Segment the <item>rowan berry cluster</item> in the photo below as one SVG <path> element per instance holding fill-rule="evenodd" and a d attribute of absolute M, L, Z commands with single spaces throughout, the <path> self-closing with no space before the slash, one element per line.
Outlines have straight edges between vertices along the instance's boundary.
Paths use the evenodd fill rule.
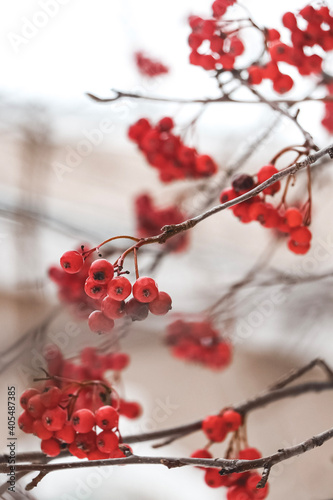
<path fill-rule="evenodd" d="M 137 231 L 139 236 L 143 238 L 158 235 L 162 227 L 166 225 L 178 224 L 182 222 L 186 219 L 186 216 L 177 206 L 173 205 L 163 208 L 159 208 L 155 206 L 152 197 L 148 194 L 142 194 L 135 199 L 135 208 L 137 223 Z M 170 251 L 177 252 L 183 251 L 187 248 L 189 240 L 189 235 L 187 231 L 172 238 L 165 243 L 166 248 Z"/>
<path fill-rule="evenodd" d="M 150 78 L 153 78 L 160 75 L 169 73 L 169 68 L 160 62 L 153 60 L 146 56 L 141 52 L 136 52 L 134 55 L 137 68 L 138 68 L 141 74 Z"/>
<path fill-rule="evenodd" d="M 91 460 L 121 457 L 127 456 L 131 451 L 128 445 L 123 444 L 118 427 L 119 415 L 125 415 L 133 419 L 140 414 L 140 407 L 137 403 L 133 403 L 121 400 L 116 392 L 107 382 L 104 378 L 104 370 L 123 370 L 129 362 L 127 354 L 117 353 L 99 356 L 93 348 L 87 348 L 82 351 L 79 365 L 64 360 L 60 351 L 56 346 L 48 346 L 45 352 L 49 376 L 45 382 L 37 387 L 25 390 L 21 396 L 20 401 L 23 411 L 18 420 L 18 425 L 23 432 L 34 434 L 41 440 L 41 449 L 47 456 L 58 456 L 62 450 L 67 450 L 74 456 Z"/>
<path fill-rule="evenodd" d="M 231 500 L 244 500 L 265 499 L 268 493 L 268 485 L 261 489 L 255 488 L 262 477 L 257 472 L 234 473 L 221 476 L 217 468 L 202 468 L 205 472 L 205 481 L 208 486 L 212 488 L 216 488 L 224 486 L 228 488 L 226 499 Z M 202 423 L 202 429 L 205 435 L 209 440 L 209 445 L 205 448 L 197 450 L 190 456 L 197 458 L 213 458 L 212 454 L 207 449 L 210 445 L 224 441 L 230 432 L 236 433 L 242 425 L 242 417 L 238 412 L 231 409 L 222 410 L 218 415 L 211 415 L 206 417 Z M 254 460 L 262 457 L 260 453 L 256 448 L 251 448 L 247 447 L 239 450 L 237 445 L 237 451 L 233 451 L 232 445 L 227 453 L 227 458 Z"/>
<path fill-rule="evenodd" d="M 260 194 L 230 208 L 235 216 L 243 223 L 248 223 L 252 221 L 257 221 L 266 228 L 274 229 L 280 233 L 289 236 L 288 243 L 288 248 L 296 254 L 306 254 L 310 248 L 310 243 L 312 236 L 310 231 L 305 224 L 305 214 L 298 207 L 289 207 L 288 209 L 279 206 L 275 207 L 273 204 L 266 201 L 266 196 L 272 196 L 280 190 L 281 185 L 279 181 L 266 188 Z M 220 195 L 220 202 L 225 203 L 247 192 L 268 179 L 278 171 L 274 165 L 266 165 L 260 169 L 255 178 L 246 174 L 240 174 L 233 180 L 232 187 L 222 191 Z"/>
<path fill-rule="evenodd" d="M 275 29 L 266 30 L 266 41 L 268 50 L 267 54 L 269 58 L 265 65 L 252 65 L 248 70 L 249 78 L 249 83 L 255 85 L 261 83 L 263 79 L 268 79 L 272 80 L 274 90 L 280 94 L 287 92 L 292 88 L 294 83 L 292 78 L 288 75 L 282 73 L 279 67 L 279 63 L 285 63 L 290 65 L 296 67 L 300 75 L 304 76 L 321 73 L 324 53 L 333 50 L 333 17 L 327 5 L 316 8 L 308 5 L 296 14 L 289 12 L 284 14 L 282 20 L 283 24 L 290 32 L 290 45 L 282 42 L 280 32 Z M 305 28 L 301 30 L 301 25 L 306 24 Z M 322 55 L 316 53 L 322 51 Z"/>
<path fill-rule="evenodd" d="M 209 487 L 214 488 L 227 487 L 226 500 L 262 500 L 267 497 L 269 488 L 267 483 L 264 488 L 257 489 L 257 485 L 261 479 L 261 476 L 256 472 L 233 473 L 221 476 L 217 468 L 202 468 L 205 472 L 204 480 Z M 261 458 L 260 452 L 255 448 L 245 448 L 231 458 L 246 460 L 253 460 Z M 195 458 L 213 458 L 212 454 L 205 448 L 195 451 L 191 456 Z"/>
<path fill-rule="evenodd" d="M 115 320 L 128 317 L 134 320 L 144 320 L 150 312 L 155 315 L 165 315 L 171 308 L 172 300 L 166 292 L 159 292 L 156 282 L 151 277 L 138 277 L 132 287 L 129 279 L 122 275 L 114 276 L 115 268 L 108 260 L 99 258 L 89 265 L 88 272 L 83 288 L 86 295 L 91 299 L 94 310 L 89 314 L 88 323 L 90 330 L 99 334 L 108 333 L 115 327 Z M 70 275 L 81 273 L 84 268 L 87 273 L 85 258 L 89 253 L 82 251 L 66 251 L 60 259 L 61 268 Z M 78 283 L 82 286 L 81 276 Z M 132 295 L 130 299 L 126 301 Z"/>
<path fill-rule="evenodd" d="M 192 31 L 187 40 L 192 51 L 189 57 L 190 63 L 194 65 L 199 66 L 206 70 L 221 70 L 219 69 L 231 70 L 234 68 L 237 57 L 243 54 L 244 50 L 244 44 L 237 34 L 238 30 L 235 26 L 225 25 L 221 23 L 221 19 L 227 11 L 228 7 L 234 4 L 236 0 L 216 0 L 212 5 L 214 19 L 203 19 L 197 16 L 190 16 L 189 23 Z M 207 45 L 209 44 L 209 53 L 205 50 L 204 54 L 202 48 Z"/>
<path fill-rule="evenodd" d="M 170 346 L 172 355 L 177 358 L 191 362 L 198 363 L 213 370 L 220 370 L 225 368 L 230 364 L 232 356 L 232 348 L 230 344 L 220 336 L 218 331 L 214 328 L 210 320 L 195 321 L 190 322 L 179 319 L 168 325 L 165 341 Z"/>
<path fill-rule="evenodd" d="M 331 133 L 333 134 L 333 101 L 325 103 L 325 113 L 324 117 L 321 122 L 324 127 Z M 328 83 L 327 88 L 329 95 L 333 95 L 333 82 L 329 84 Z"/>
<path fill-rule="evenodd" d="M 129 127 L 128 134 L 129 138 L 136 143 L 144 154 L 149 164 L 158 170 L 160 181 L 167 183 L 175 180 L 190 179 L 197 179 L 211 176 L 217 172 L 217 166 L 213 159 L 207 155 L 199 155 L 195 148 L 192 148 L 185 145 L 180 137 L 171 132 L 175 125 L 171 117 L 164 117 L 154 127 L 146 118 L 142 118 Z"/>

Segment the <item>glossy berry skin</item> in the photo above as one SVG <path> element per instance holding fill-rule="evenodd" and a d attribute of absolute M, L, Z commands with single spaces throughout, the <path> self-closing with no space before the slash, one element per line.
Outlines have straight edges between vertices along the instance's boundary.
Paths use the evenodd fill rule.
<path fill-rule="evenodd" d="M 274 165 L 266 165 L 260 169 L 257 175 L 258 179 L 258 181 L 260 184 L 272 177 L 274 174 L 278 172 L 278 171 Z M 273 195 L 280 190 L 281 185 L 279 181 L 277 181 L 277 182 L 268 187 L 263 190 L 263 193 L 269 195 Z"/>
<path fill-rule="evenodd" d="M 57 407 L 52 409 L 48 409 L 43 413 L 42 417 L 42 421 L 45 428 L 51 431 L 57 431 L 61 429 L 64 425 L 66 421 L 67 417 L 67 412 L 63 409 L 59 407 Z"/>
<path fill-rule="evenodd" d="M 49 439 L 41 441 L 41 449 L 45 454 L 49 456 L 54 457 L 59 455 L 61 450 L 60 444 L 56 439 L 52 438 Z"/>
<path fill-rule="evenodd" d="M 209 416 L 204 419 L 202 423 L 202 429 L 206 435 L 211 441 L 218 442 L 222 442 L 225 438 L 227 434 L 228 430 L 222 417 L 217 415 L 212 415 L 214 416 Z"/>
<path fill-rule="evenodd" d="M 119 414 L 125 416 L 130 419 L 134 419 L 139 417 L 140 416 L 142 412 L 142 408 L 141 407 L 138 403 L 121 400 L 120 401 L 119 410 Z"/>
<path fill-rule="evenodd" d="M 113 266 L 110 262 L 105 259 L 98 259 L 91 264 L 89 271 L 89 277 L 93 280 L 99 284 L 105 284 L 109 282 L 113 278 L 114 274 L 114 270 Z"/>
<path fill-rule="evenodd" d="M 46 387 L 43 391 L 40 396 L 41 401 L 45 408 L 55 408 L 58 404 L 60 401 L 62 396 L 62 392 L 58 387 L 54 386 L 49 386 L 51 387 Z"/>
<path fill-rule="evenodd" d="M 26 389 L 22 394 L 20 398 L 20 404 L 23 409 L 27 409 L 28 402 L 31 397 L 35 395 L 39 394 L 39 392 L 37 389 L 33 388 L 28 388 L 30 389 Z"/>
<path fill-rule="evenodd" d="M 217 488 L 221 487 L 225 485 L 225 478 L 219 474 L 219 470 L 216 468 L 202 468 L 205 470 L 205 474 L 204 479 L 207 485 L 212 488 Z"/>
<path fill-rule="evenodd" d="M 103 406 L 98 409 L 95 414 L 96 422 L 96 423 L 101 429 L 106 430 L 110 430 L 118 426 L 119 419 L 119 415 L 117 411 L 111 406 Z"/>
<path fill-rule="evenodd" d="M 123 276 L 119 276 L 114 278 L 109 282 L 107 290 L 108 296 L 113 299 L 118 301 L 122 301 L 126 299 L 130 294 L 132 290 L 132 286 L 130 282 L 127 278 Z"/>
<path fill-rule="evenodd" d="M 92 312 L 89 316 L 88 321 L 88 325 L 91 331 L 92 331 L 99 334 L 109 333 L 114 327 L 114 320 L 107 317 L 100 311 L 97 310 Z"/>
<path fill-rule="evenodd" d="M 75 431 L 73 427 L 72 422 L 65 422 L 64 426 L 59 430 L 54 433 L 55 438 L 68 444 L 72 443 L 74 441 L 75 437 Z"/>
<path fill-rule="evenodd" d="M 82 269 L 84 261 L 83 260 L 82 254 L 76 251 L 68 251 L 64 253 L 60 259 L 60 263 L 62 268 L 69 274 L 76 274 Z"/>
<path fill-rule="evenodd" d="M 33 434 L 40 438 L 40 439 L 45 440 L 49 439 L 53 437 L 53 432 L 46 429 L 41 420 L 38 419 L 33 422 L 33 427 L 32 425 L 33 430 Z"/>
<path fill-rule="evenodd" d="M 91 410 L 84 408 L 74 412 L 72 416 L 72 422 L 74 430 L 78 433 L 86 433 L 91 431 L 95 424 L 95 416 L 94 414 Z"/>
<path fill-rule="evenodd" d="M 95 299 L 102 299 L 106 296 L 107 292 L 107 286 L 108 285 L 97 282 L 90 277 L 89 276 L 85 282 L 84 289 L 84 290 L 88 297 Z"/>
<path fill-rule="evenodd" d="M 117 319 L 121 318 L 125 316 L 125 303 L 126 302 L 122 301 L 115 300 L 108 295 L 103 299 L 101 306 L 102 311 L 105 316 L 111 319 Z"/>
<path fill-rule="evenodd" d="M 131 321 L 141 321 L 147 318 L 147 317 L 149 313 L 149 309 L 148 304 L 137 301 L 135 298 L 131 298 L 125 305 L 125 311 L 128 316 L 133 320 Z"/>
<path fill-rule="evenodd" d="M 159 292 L 159 293 L 156 299 L 149 303 L 149 309 L 152 314 L 157 315 L 164 315 L 168 313 L 168 311 L 172 309 L 172 300 L 170 296 L 165 292 Z"/>
<path fill-rule="evenodd" d="M 236 431 L 240 427 L 242 423 L 242 419 L 241 415 L 237 412 L 233 410 L 227 410 L 223 412 L 222 417 L 225 425 L 228 431 Z"/>
<path fill-rule="evenodd" d="M 303 216 L 301 212 L 298 209 L 294 208 L 288 208 L 285 213 L 284 216 L 289 227 L 293 228 L 297 227 L 301 225 L 303 221 Z"/>
<path fill-rule="evenodd" d="M 146 277 L 141 277 L 136 280 L 133 286 L 133 297 L 138 301 L 142 303 L 149 303 L 156 299 L 158 295 L 158 290 L 157 286 L 155 282 L 152 278 Z"/>
<path fill-rule="evenodd" d="M 21 414 L 18 419 L 18 426 L 23 432 L 28 433 L 33 433 L 33 426 L 34 420 L 32 416 L 25 410 Z"/>
<path fill-rule="evenodd" d="M 118 447 L 119 439 L 117 435 L 113 432 L 111 431 L 103 431 L 97 436 L 96 441 L 97 447 L 101 452 L 106 453 L 111 453 L 117 449 Z"/>
<path fill-rule="evenodd" d="M 41 396 L 42 395 L 38 394 L 33 396 L 29 399 L 27 406 L 27 410 L 30 415 L 34 418 L 37 419 L 41 417 L 45 410 L 45 406 L 43 404 L 41 400 Z"/>

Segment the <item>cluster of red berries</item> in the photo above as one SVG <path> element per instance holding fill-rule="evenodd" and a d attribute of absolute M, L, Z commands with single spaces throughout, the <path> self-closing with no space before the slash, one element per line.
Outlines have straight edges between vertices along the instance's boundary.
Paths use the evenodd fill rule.
<path fill-rule="evenodd" d="M 35 434 L 41 441 L 41 448 L 44 453 L 50 456 L 57 456 L 63 450 L 67 450 L 73 455 L 79 458 L 87 458 L 91 460 L 121 457 L 127 456 L 131 451 L 129 447 L 122 442 L 118 427 L 119 415 L 125 415 L 133 419 L 140 414 L 140 407 L 137 403 L 133 403 L 121 400 L 103 377 L 105 370 L 121 370 L 127 366 L 129 357 L 125 354 L 117 353 L 99 356 L 93 348 L 85 348 L 81 354 L 80 365 L 64 360 L 60 351 L 56 346 L 48 346 L 44 353 L 50 377 L 42 386 L 25 390 L 21 396 L 20 401 L 23 411 L 18 420 L 18 425 L 23 432 Z"/>
<path fill-rule="evenodd" d="M 159 208 L 155 206 L 153 200 L 149 194 L 142 194 L 135 199 L 135 210 L 136 214 L 138 235 L 143 238 L 157 235 L 161 230 L 162 227 L 166 225 L 178 224 L 184 221 L 186 217 L 177 206 L 174 205 L 163 208 Z M 188 232 L 186 232 L 173 237 L 164 244 L 169 251 L 178 252 L 185 250 L 188 246 L 189 238 Z"/>
<path fill-rule="evenodd" d="M 304 216 L 301 210 L 295 207 L 290 207 L 286 210 L 274 206 L 266 201 L 266 195 L 272 196 L 280 190 L 281 185 L 278 180 L 276 183 L 264 189 L 262 193 L 232 207 L 231 209 L 236 217 L 243 223 L 248 223 L 252 221 L 257 221 L 262 225 L 267 228 L 275 229 L 281 234 L 289 235 L 288 248 L 293 252 L 297 254 L 306 254 L 310 248 L 310 243 L 312 236 L 310 230 L 304 224 Z M 260 169 L 257 175 L 257 183 L 254 177 L 246 174 L 240 174 L 233 180 L 232 187 L 221 191 L 220 200 L 222 204 L 234 199 L 252 189 L 257 185 L 267 180 L 278 171 L 274 165 L 266 165 Z"/>
<path fill-rule="evenodd" d="M 293 79 L 288 75 L 281 73 L 279 67 L 279 63 L 286 63 L 297 68 L 298 72 L 303 76 L 313 74 L 319 74 L 322 70 L 323 57 L 319 55 L 317 50 L 310 54 L 309 50 L 316 48 L 325 52 L 333 50 L 333 17 L 327 5 L 316 8 L 307 4 L 297 15 L 291 12 L 284 13 L 282 20 L 283 24 L 291 33 L 291 44 L 287 45 L 280 40 L 280 33 L 275 29 L 266 30 L 266 38 L 268 50 L 268 54 L 270 59 L 265 65 L 255 65 L 250 67 L 248 71 L 249 75 L 249 82 L 252 84 L 260 84 L 264 78 L 272 80 L 274 90 L 281 94 L 289 91 L 293 86 Z M 307 25 L 303 31 L 299 26 L 306 21 Z"/>
<path fill-rule="evenodd" d="M 169 68 L 165 66 L 165 65 L 158 61 L 153 60 L 146 56 L 141 52 L 136 52 L 134 55 L 137 68 L 139 69 L 140 73 L 151 78 L 164 74 L 166 74 L 169 72 Z"/>
<path fill-rule="evenodd" d="M 209 487 L 216 488 L 224 486 L 228 488 L 226 499 L 231 500 L 246 500 L 265 499 L 268 493 L 268 485 L 261 489 L 257 489 L 256 487 L 261 478 L 256 472 L 234 473 L 221 476 L 217 468 L 202 468 L 205 472 L 205 482 Z M 217 415 L 211 415 L 206 417 L 202 423 L 202 429 L 210 444 L 224 441 L 229 433 L 238 431 L 243 422 L 241 414 L 232 409 L 227 409 L 222 411 Z M 246 448 L 237 452 L 235 458 L 249 460 L 254 460 L 262 457 L 260 453 L 256 448 Z M 206 447 L 195 451 L 191 456 L 195 458 L 214 458 Z"/>
<path fill-rule="evenodd" d="M 47 366 L 47 372 L 50 376 L 57 377 L 64 380 L 69 379 L 73 381 L 82 383 L 87 380 L 99 381 L 107 385 L 106 372 L 114 371 L 118 377 L 120 371 L 128 367 L 130 360 L 128 354 L 121 352 L 114 352 L 103 354 L 98 353 L 94 347 L 85 347 L 80 353 L 78 360 L 65 360 L 58 346 L 49 344 L 45 349 L 43 353 Z M 142 412 L 141 406 L 136 401 L 128 401 L 121 398 L 113 390 L 113 398 L 117 400 L 118 410 L 119 414 L 128 418 L 133 419 L 137 418 Z M 76 408 L 91 408 L 92 402 L 90 389 L 86 391 L 81 390 L 80 395 L 75 404 Z M 101 404 L 106 402 L 101 398 L 104 394 L 100 393 Z"/>
<path fill-rule="evenodd" d="M 220 370 L 226 367 L 230 364 L 232 356 L 232 346 L 220 336 L 218 331 L 213 328 L 213 326 L 209 320 L 190 322 L 179 319 L 168 325 L 167 329 L 166 342 L 171 348 L 172 355 L 180 359 L 197 363 L 214 370 Z"/>
<path fill-rule="evenodd" d="M 321 122 L 324 127 L 331 133 L 333 134 L 333 101 L 325 103 L 325 115 Z M 333 95 L 333 82 L 329 84 L 328 83 L 327 88 L 329 95 Z"/>
<path fill-rule="evenodd" d="M 235 27 L 223 27 L 219 20 L 225 13 L 228 7 L 236 2 L 232 0 L 216 0 L 213 5 L 213 14 L 216 19 L 203 19 L 197 16 L 190 16 L 189 23 L 192 31 L 187 40 L 192 51 L 189 57 L 190 63 L 194 65 L 199 66 L 206 70 L 217 70 L 221 69 L 230 70 L 234 68 L 237 57 L 243 54 L 244 50 L 244 45 L 241 39 L 235 33 Z M 204 53 L 200 52 L 203 46 L 209 45 L 209 52 L 205 51 Z"/>
<path fill-rule="evenodd" d="M 88 321 L 89 328 L 94 332 L 101 334 L 110 332 L 114 328 L 115 320 L 122 318 L 126 316 L 133 320 L 144 320 L 150 312 L 155 315 L 165 315 L 171 308 L 172 302 L 170 296 L 164 292 L 159 292 L 156 282 L 150 277 L 139 277 L 132 286 L 131 282 L 124 276 L 114 276 L 114 267 L 110 262 L 105 259 L 97 259 L 90 264 L 87 277 L 84 284 L 84 290 L 87 296 L 94 300 L 94 310 L 89 314 Z M 66 251 L 60 259 L 60 263 L 64 271 L 70 275 L 80 273 L 85 265 L 83 252 L 73 251 Z M 133 297 L 126 302 L 125 301 L 132 293 Z"/>
<path fill-rule="evenodd" d="M 156 126 L 152 126 L 148 120 L 144 118 L 140 119 L 129 128 L 128 133 L 129 138 L 136 143 L 144 154 L 149 164 L 158 170 L 160 181 L 167 183 L 175 180 L 188 179 L 197 179 L 211 176 L 217 172 L 217 165 L 209 155 L 199 155 L 196 150 L 185 145 L 180 137 L 175 135 L 171 132 L 174 127 L 174 123 L 171 117 L 164 117 L 158 122 Z"/>
<path fill-rule="evenodd" d="M 264 488 L 257 489 L 257 485 L 261 479 L 261 476 L 256 472 L 233 473 L 221 476 L 217 468 L 202 468 L 205 472 L 205 476 L 204 478 L 207 485 L 212 488 L 227 487 L 227 492 L 226 496 L 227 500 L 262 500 L 267 497 L 269 488 L 267 483 Z M 255 448 L 245 448 L 232 458 L 244 460 L 253 460 L 261 458 L 260 452 Z M 194 458 L 213 458 L 212 454 L 206 449 L 198 449 L 191 456 Z"/>

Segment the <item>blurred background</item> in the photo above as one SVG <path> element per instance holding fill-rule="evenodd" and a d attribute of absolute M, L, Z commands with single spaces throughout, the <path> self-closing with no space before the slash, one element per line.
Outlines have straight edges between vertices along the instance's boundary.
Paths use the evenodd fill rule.
<path fill-rule="evenodd" d="M 148 191 L 160 207 L 176 203 L 188 215 L 197 215 L 209 201 L 201 180 L 162 185 L 135 146 L 127 137 L 128 126 L 143 116 L 155 121 L 167 115 L 175 118 L 178 133 L 187 133 L 187 143 L 212 156 L 222 171 L 218 181 L 223 185 L 223 172 L 236 163 L 271 128 L 271 132 L 247 159 L 241 171 L 254 173 L 283 147 L 303 140 L 295 125 L 262 105 L 219 104 L 206 106 L 125 99 L 101 105 L 85 96 L 88 91 L 101 97 L 112 97 L 112 88 L 147 95 L 192 99 L 218 96 L 217 84 L 203 69 L 188 65 L 188 14 L 209 15 L 210 3 L 205 0 L 170 0 L 166 3 L 143 0 L 80 2 L 73 0 L 18 1 L 0 5 L 2 43 L 0 51 L 3 68 L 0 85 L 0 234 L 1 270 L 0 293 L 1 317 L 1 401 L 6 402 L 7 386 L 15 385 L 19 395 L 35 375 L 43 345 L 55 341 L 69 358 L 85 345 L 99 345 L 102 341 L 89 331 L 85 321 L 74 319 L 67 307 L 59 306 L 56 286 L 48 279 L 47 271 L 65 251 L 84 243 L 95 245 L 112 235 L 136 233 L 134 198 Z M 218 325 L 235 344 L 234 362 L 224 372 L 214 372 L 173 359 L 161 340 L 169 317 L 136 323 L 122 342 L 122 348 L 132 356 L 132 362 L 124 376 L 125 396 L 141 401 L 145 410 L 138 422 L 123 422 L 124 434 L 144 432 L 187 423 L 255 395 L 292 367 L 299 366 L 320 355 L 333 365 L 332 317 L 333 232 L 330 215 L 332 211 L 332 170 L 329 163 L 314 172 L 313 197 L 313 246 L 306 256 L 296 256 L 259 225 L 241 225 L 229 211 L 211 217 L 191 231 L 189 249 L 185 253 L 167 255 L 152 271 L 161 288 L 173 297 L 173 313 L 198 313 L 229 292 L 230 286 L 242 279 L 263 254 L 272 253 L 268 269 L 258 269 L 254 281 L 221 307 Z M 32 499 L 120 499 L 224 498 L 225 489 L 213 490 L 204 485 L 202 471 L 189 469 L 169 470 L 153 466 L 133 466 L 104 471 L 92 469 L 56 472 L 46 477 L 32 494 Z M 249 416 L 249 442 L 265 455 L 297 443 L 332 426 L 333 401 L 329 393 L 279 402 Z M 271 475 L 271 499 L 327 500 L 333 496 L 332 443 L 275 468 Z M 279 28 L 282 12 L 304 6 L 297 0 L 265 3 L 259 0 L 247 0 L 246 6 L 259 24 Z M 324 105 L 307 102 L 301 106 L 300 123 L 310 131 L 319 147 L 327 146 L 332 139 L 320 124 Z M 135 453 L 187 456 L 205 443 L 198 433 L 156 451 L 144 443 L 134 448 Z M 141 76 L 135 67 L 133 53 L 140 50 L 170 67 L 169 75 L 152 79 Z M 18 451 L 38 450 L 39 440 L 18 431 Z M 287 97 L 304 96 L 312 85 L 304 78 Z M 160 249 L 149 249 L 142 257 L 142 269 L 148 269 Z M 295 197 L 304 192 L 307 175 L 301 174 L 295 188 Z M 1 413 L 2 444 L 5 451 L 7 413 Z M 275 276 L 282 272 L 303 284 L 287 281 L 274 284 Z M 171 408 L 156 422 L 156 407 L 164 408 L 169 400 Z M 68 335 L 68 325 L 78 323 L 79 335 Z M 188 130 L 188 124 L 201 112 L 194 130 Z M 216 446 L 216 454 L 224 455 L 224 444 Z M 328 278 L 312 281 L 311 277 L 328 274 Z M 218 204 L 218 194 L 209 205 Z M 253 38 L 253 51 L 259 42 Z M 217 187 L 209 180 L 213 192 Z"/>

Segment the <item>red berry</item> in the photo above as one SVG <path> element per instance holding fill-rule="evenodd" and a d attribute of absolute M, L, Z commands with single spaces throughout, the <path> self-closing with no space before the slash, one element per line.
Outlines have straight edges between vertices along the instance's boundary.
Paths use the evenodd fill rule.
<path fill-rule="evenodd" d="M 159 292 L 157 286 L 155 282 L 152 278 L 146 277 L 142 277 L 137 279 L 133 286 L 133 297 L 138 301 L 142 303 L 147 303 L 151 302 L 157 298 Z"/>
<path fill-rule="evenodd" d="M 94 413 L 90 410 L 85 408 L 77 410 L 73 413 L 72 418 L 72 422 L 74 430 L 78 433 L 86 433 L 90 432 L 95 424 L 95 417 Z"/>
<path fill-rule="evenodd" d="M 218 169 L 216 164 L 210 156 L 206 155 L 200 155 L 198 156 L 197 156 L 195 161 L 196 165 L 196 171 L 202 176 L 208 176 L 212 175 L 216 173 Z M 215 64 L 214 62 L 214 66 L 215 68 Z"/>
<path fill-rule="evenodd" d="M 73 427 L 72 422 L 65 422 L 65 424 L 62 429 L 59 430 L 55 432 L 55 437 L 59 440 L 69 444 L 73 442 L 75 438 L 75 431 Z"/>
<path fill-rule="evenodd" d="M 45 410 L 45 407 L 42 402 L 40 394 L 37 394 L 28 399 L 27 410 L 28 412 L 32 417 L 36 419 L 41 417 Z"/>
<path fill-rule="evenodd" d="M 302 245 L 291 239 L 288 242 L 288 247 L 293 253 L 302 255 L 308 252 L 310 248 L 310 244 L 306 244 Z"/>
<path fill-rule="evenodd" d="M 32 416 L 26 411 L 22 411 L 24 412 L 19 416 L 18 421 L 18 425 L 21 430 L 26 433 L 33 433 L 33 426 L 34 420 Z"/>
<path fill-rule="evenodd" d="M 74 443 L 71 443 L 76 445 L 76 446 L 86 454 L 96 450 L 96 439 L 97 437 L 95 431 L 91 431 L 87 433 L 80 433 L 76 434 Z"/>
<path fill-rule="evenodd" d="M 232 200 L 233 198 L 234 200 L 237 196 L 237 194 L 234 190 L 234 189 L 229 188 L 224 190 L 223 190 L 220 195 L 220 203 L 222 204 Z"/>
<path fill-rule="evenodd" d="M 234 486 L 229 487 L 227 493 L 227 497 L 226 495 L 227 500 L 252 500 L 252 496 L 248 493 L 247 489 L 243 486 L 234 485 L 236 486 Z"/>
<path fill-rule="evenodd" d="M 90 277 L 88 277 L 85 282 L 84 288 L 85 292 L 90 298 L 97 299 L 102 299 L 106 296 L 107 292 L 107 285 L 105 284 L 100 284 Z"/>
<path fill-rule="evenodd" d="M 20 404 L 23 409 L 27 409 L 27 405 L 29 400 L 32 396 L 36 395 L 40 392 L 36 389 L 34 388 L 28 388 L 30 389 L 26 389 L 22 394 L 20 398 Z"/>
<path fill-rule="evenodd" d="M 49 439 L 41 441 L 41 449 L 46 455 L 54 457 L 59 455 L 61 450 L 60 443 L 56 439 L 52 438 Z"/>
<path fill-rule="evenodd" d="M 224 478 L 219 474 L 219 470 L 216 468 L 210 468 L 206 469 L 205 467 L 206 472 L 205 473 L 204 479 L 207 485 L 212 488 L 216 488 L 221 487 L 225 485 L 225 478 Z"/>
<path fill-rule="evenodd" d="M 258 179 L 258 181 L 260 184 L 272 177 L 274 174 L 278 172 L 278 170 L 272 165 L 269 165 L 262 167 L 259 171 L 257 175 Z M 263 193 L 268 195 L 272 195 L 279 191 L 280 187 L 280 183 L 278 180 L 277 182 L 273 184 L 267 188 L 263 190 Z"/>
<path fill-rule="evenodd" d="M 97 447 L 101 452 L 106 453 L 111 453 L 118 448 L 119 440 L 118 436 L 113 432 L 111 431 L 103 431 L 97 436 L 96 441 Z"/>
<path fill-rule="evenodd" d="M 78 446 L 75 442 L 71 442 L 68 447 L 68 451 L 74 456 L 80 459 L 86 458 L 87 457 L 87 453 L 80 448 Z"/>
<path fill-rule="evenodd" d="M 111 298 L 118 301 L 122 301 L 124 300 L 130 295 L 132 288 L 130 281 L 125 277 L 121 276 L 119 276 L 114 278 L 110 281 L 108 285 L 107 292 L 110 298 Z"/>
<path fill-rule="evenodd" d="M 110 430 L 116 427 L 118 427 L 119 415 L 117 411 L 111 406 L 103 406 L 98 409 L 95 414 L 96 422 L 96 423 L 101 429 L 106 430 Z"/>
<path fill-rule="evenodd" d="M 33 422 L 32 430 L 33 428 L 33 434 L 40 438 L 40 439 L 45 440 L 49 439 L 53 437 L 53 432 L 46 429 L 41 420 L 38 419 Z"/>
<path fill-rule="evenodd" d="M 227 410 L 223 412 L 222 416 L 225 426 L 228 430 L 229 431 L 234 431 L 238 430 L 238 429 L 242 423 L 242 419 L 241 415 L 237 412 L 233 410 Z"/>
<path fill-rule="evenodd" d="M 174 127 L 174 123 L 171 117 L 163 117 L 158 123 L 156 127 L 156 128 L 162 132 L 168 132 Z"/>
<path fill-rule="evenodd" d="M 209 416 L 204 419 L 202 423 L 202 429 L 206 435 L 211 441 L 218 442 L 222 442 L 225 438 L 227 434 L 228 430 L 222 417 L 218 415 L 212 415 L 214 416 Z"/>
<path fill-rule="evenodd" d="M 41 400 L 41 401 L 46 408 L 53 408 L 57 406 L 60 401 L 62 396 L 62 392 L 58 387 L 54 386 L 48 386 L 50 387 L 45 387 L 43 391 L 40 396 Z"/>
<path fill-rule="evenodd" d="M 105 259 L 98 259 L 91 264 L 89 271 L 89 277 L 90 277 L 99 284 L 105 284 L 113 278 L 114 274 L 114 270 L 113 266 L 110 262 Z"/>
<path fill-rule="evenodd" d="M 295 228 L 290 232 L 291 239 L 300 245 L 306 245 L 310 243 L 312 236 L 311 232 L 310 231 L 307 227 L 298 227 L 300 228 Z"/>
<path fill-rule="evenodd" d="M 297 227 L 301 225 L 303 221 L 303 217 L 301 212 L 298 209 L 294 208 L 288 208 L 285 213 L 284 216 L 289 227 L 293 228 Z"/>
<path fill-rule="evenodd" d="M 84 263 L 83 259 L 82 254 L 76 251 L 68 251 L 64 253 L 60 259 L 60 263 L 62 267 L 67 273 L 72 274 L 78 273 L 82 268 Z"/>
<path fill-rule="evenodd" d="M 135 402 L 131 402 L 122 400 L 120 400 L 119 410 L 118 410 L 120 415 L 126 416 L 128 418 L 133 419 L 137 418 L 141 415 L 142 411 L 142 409 L 139 403 Z"/>
<path fill-rule="evenodd" d="M 107 295 L 103 300 L 101 306 L 102 311 L 105 316 L 111 319 L 117 319 L 122 318 L 125 314 L 125 302 L 123 301 L 114 300 L 114 299 Z"/>
<path fill-rule="evenodd" d="M 159 292 L 159 293 L 156 299 L 149 303 L 149 309 L 152 314 L 157 315 L 163 315 L 167 314 L 168 311 L 172 309 L 172 301 L 170 296 L 165 292 Z"/>
<path fill-rule="evenodd" d="M 256 448 L 248 448 L 241 450 L 239 453 L 239 459 L 249 460 L 253 460 L 261 458 L 262 455 L 261 454 Z"/>
<path fill-rule="evenodd" d="M 131 321 L 140 321 L 146 319 L 148 315 L 149 311 L 149 309 L 148 304 L 141 302 L 140 302 L 134 298 L 131 298 L 125 305 L 125 311 L 128 316 L 133 320 Z"/>
<path fill-rule="evenodd" d="M 52 409 L 48 409 L 43 413 L 42 417 L 42 421 L 45 428 L 51 431 L 57 431 L 61 429 L 64 425 L 67 417 L 67 412 L 63 409 L 58 406 L 58 407 Z"/>
<path fill-rule="evenodd" d="M 101 311 L 95 310 L 89 316 L 88 321 L 88 325 L 91 331 L 92 331 L 99 334 L 109 333 L 114 327 L 114 320 L 105 316 Z"/>

